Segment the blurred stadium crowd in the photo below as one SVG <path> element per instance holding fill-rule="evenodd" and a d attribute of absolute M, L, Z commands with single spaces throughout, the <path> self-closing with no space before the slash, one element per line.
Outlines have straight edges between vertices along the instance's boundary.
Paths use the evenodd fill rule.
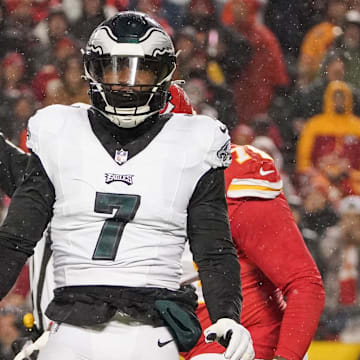
<path fill-rule="evenodd" d="M 0 130 L 13 142 L 25 150 L 26 126 L 29 118 L 37 109 L 54 103 L 69 104 L 88 101 L 87 84 L 81 77 L 83 73 L 81 51 L 92 30 L 101 22 L 119 10 L 138 10 L 151 14 L 171 35 L 179 52 L 176 79 L 185 80 L 184 88 L 197 112 L 215 117 L 226 123 L 230 130 L 233 142 L 239 144 L 251 144 L 271 154 L 282 174 L 284 182 L 284 191 L 303 236 L 322 273 L 327 294 L 326 306 L 316 337 L 320 339 L 360 342 L 360 70 L 360 0 L 305 0 L 301 1 L 271 0 L 1 0 L 0 5 Z M 12 292 L 0 305 L 0 359 L 12 359 L 11 344 L 22 333 L 21 316 L 29 307 L 28 271 L 25 267 Z M 4 215 L 10 199 L 2 196 L 2 206 Z"/>

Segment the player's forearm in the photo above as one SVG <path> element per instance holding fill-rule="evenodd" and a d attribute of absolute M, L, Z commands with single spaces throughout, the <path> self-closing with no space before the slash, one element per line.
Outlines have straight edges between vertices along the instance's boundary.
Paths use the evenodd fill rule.
<path fill-rule="evenodd" d="M 288 360 L 301 360 L 307 351 L 315 333 L 324 305 L 325 295 L 321 280 L 320 275 L 315 274 L 312 276 L 304 277 L 292 282 L 291 286 L 286 290 L 287 306 L 283 316 L 278 344 L 276 354 Z"/>
<path fill-rule="evenodd" d="M 221 260 L 219 261 L 214 257 L 198 265 L 200 277 L 202 284 L 202 288 L 207 308 L 208 308 L 210 318 L 213 323 L 222 318 L 229 318 L 239 323 L 241 308 L 241 299 L 242 301 L 240 286 L 240 268 L 237 258 L 229 254 L 228 256 L 221 255 Z"/>

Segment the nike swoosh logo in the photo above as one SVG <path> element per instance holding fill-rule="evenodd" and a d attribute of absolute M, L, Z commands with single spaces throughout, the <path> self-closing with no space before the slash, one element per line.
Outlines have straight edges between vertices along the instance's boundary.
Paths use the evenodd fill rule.
<path fill-rule="evenodd" d="M 162 347 L 170 343 L 171 342 L 175 340 L 173 339 L 163 342 L 162 343 L 159 339 L 158 341 L 158 346 L 161 347 Z"/>
<path fill-rule="evenodd" d="M 227 126 L 220 126 L 220 129 L 222 133 L 225 133 L 227 128 L 225 127 Z"/>
<path fill-rule="evenodd" d="M 261 167 L 259 173 L 260 171 L 260 175 L 262 176 L 266 176 L 267 175 L 275 172 L 275 170 L 270 170 L 266 171 L 262 169 L 264 168 Z"/>

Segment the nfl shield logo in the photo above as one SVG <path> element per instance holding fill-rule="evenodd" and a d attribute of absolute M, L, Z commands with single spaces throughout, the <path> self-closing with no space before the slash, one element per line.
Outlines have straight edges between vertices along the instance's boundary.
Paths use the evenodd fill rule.
<path fill-rule="evenodd" d="M 116 150 L 115 157 L 115 161 L 120 165 L 126 162 L 128 158 L 128 152 L 122 149 L 120 150 Z"/>

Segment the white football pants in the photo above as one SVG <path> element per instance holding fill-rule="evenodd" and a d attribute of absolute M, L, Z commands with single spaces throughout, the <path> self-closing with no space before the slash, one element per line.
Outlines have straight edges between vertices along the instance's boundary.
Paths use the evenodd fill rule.
<path fill-rule="evenodd" d="M 57 330 L 51 333 L 48 342 L 40 352 L 38 360 L 143 360 L 155 359 L 160 360 L 178 360 L 179 358 L 177 347 L 171 335 L 166 327 L 160 327 L 156 328 L 136 322 L 125 321 L 120 317 L 105 324 L 88 327 L 79 327 L 61 323 Z"/>

